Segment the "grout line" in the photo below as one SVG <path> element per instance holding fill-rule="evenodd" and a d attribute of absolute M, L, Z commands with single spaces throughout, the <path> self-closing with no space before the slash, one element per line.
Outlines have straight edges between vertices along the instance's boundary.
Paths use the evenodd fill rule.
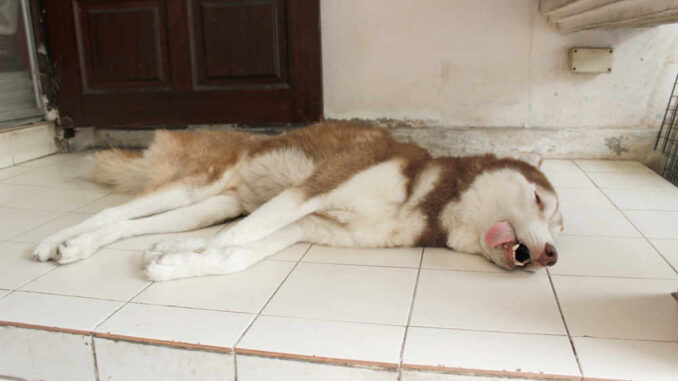
<path fill-rule="evenodd" d="M 550 285 L 561 316 L 562 321 L 566 331 L 568 339 L 570 343 L 573 354 L 577 363 L 578 369 L 583 380 L 584 375 L 582 366 L 578 355 L 567 323 L 554 285 L 550 273 L 547 268 L 547 272 Z"/>
<path fill-rule="evenodd" d="M 669 262 L 667 258 L 663 256 L 659 250 L 654 246 L 649 238 L 645 236 L 645 235 L 631 220 L 624 212 L 624 210 L 620 209 L 618 205 L 607 195 L 607 193 L 594 182 L 594 184 L 599 191 L 607 198 L 624 217 L 635 230 L 639 233 L 641 237 L 645 239 L 647 243 L 653 247 L 655 251 L 674 272 L 678 273 L 678 269 L 677 269 Z M 585 171 L 585 175 L 593 182 L 593 181 Z M 579 166 L 575 161 L 575 165 Z"/>
<path fill-rule="evenodd" d="M 368 264 L 346 263 L 323 262 L 315 261 L 302 261 L 305 263 L 311 264 L 330 265 L 347 266 L 370 267 L 383 268 L 406 269 L 416 269 L 416 266 L 402 266 L 384 265 Z M 290 260 L 286 262 L 291 262 Z"/>
<path fill-rule="evenodd" d="M 5 238 L 5 240 L 10 241 L 11 241 L 15 238 L 23 234 L 27 233 L 45 225 L 59 218 L 64 216 L 70 212 L 51 211 L 51 212 L 58 213 L 55 217 L 49 219 L 37 225 L 30 227 L 30 228 L 10 237 Z M 3 207 L 1 208 L 20 210 L 25 210 L 27 209 L 9 208 Z M 47 211 L 36 211 L 39 212 L 49 212 Z M 30 242 L 36 244 L 38 243 Z M 22 241 L 17 241 L 20 242 Z"/>
<path fill-rule="evenodd" d="M 92 349 L 94 364 L 95 381 L 100 381 L 100 377 L 98 363 L 94 339 L 95 339 L 94 335 L 90 334 Z"/>
<path fill-rule="evenodd" d="M 674 267 L 672 263 L 668 260 L 654 244 L 651 239 L 647 239 L 646 237 L 646 239 L 648 242 L 669 266 L 678 274 L 678 268 Z"/>
<path fill-rule="evenodd" d="M 155 282 L 151 281 L 140 290 L 125 301 L 123 302 L 121 306 L 105 317 L 104 319 L 91 329 L 91 333 L 94 333 L 99 326 L 100 326 L 106 321 L 119 311 L 125 306 L 129 304 L 132 299 L 133 299 L 148 288 L 149 287 L 155 283 Z"/>
<path fill-rule="evenodd" d="M 237 361 L 237 357 L 235 351 L 235 346 L 233 349 L 233 366 L 234 381 L 238 381 L 238 372 Z"/>
<path fill-rule="evenodd" d="M 424 256 L 424 252 L 425 248 L 421 248 L 421 255 L 418 269 L 415 281 L 413 292 L 409 309 L 408 316 L 403 337 L 398 359 L 397 380 L 400 381 L 402 377 L 402 369 L 403 359 L 406 341 L 411 321 L 413 309 L 414 304 L 418 287 L 422 266 Z"/>
<path fill-rule="evenodd" d="M 8 295 L 12 294 L 17 291 L 24 292 L 33 292 L 31 291 L 22 290 L 22 288 L 39 279 L 54 271 L 60 267 L 56 265 L 54 267 L 47 271 L 35 277 L 30 280 L 11 290 L 11 292 L 4 296 L 10 296 Z M 55 295 L 61 295 L 59 294 L 52 294 Z"/>
<path fill-rule="evenodd" d="M 672 281 L 677 279 L 674 277 L 645 277 L 623 276 L 602 275 L 580 274 L 562 274 L 554 273 L 553 276 L 560 277 L 573 277 L 594 278 L 617 279 L 623 279 L 646 280 L 663 280 Z"/>
<path fill-rule="evenodd" d="M 254 317 L 246 327 L 233 345 L 233 349 L 234 357 L 237 355 L 235 350 L 238 345 L 259 317 L 265 308 L 270 302 L 280 289 L 303 259 L 313 246 L 314 245 L 310 245 L 304 253 L 292 268 L 267 300 L 257 312 Z M 237 376 L 237 370 L 236 372 L 236 378 Z"/>
<path fill-rule="evenodd" d="M 666 263 L 670 268 L 674 270 L 675 273 L 678 273 L 678 269 L 672 265 L 670 261 L 658 250 L 652 242 L 650 238 L 646 237 L 640 230 L 624 212 L 624 210 L 619 210 L 622 214 L 636 230 L 638 230 L 643 238 L 648 242 L 655 251 Z M 659 238 L 654 238 L 657 239 L 661 239 Z"/>

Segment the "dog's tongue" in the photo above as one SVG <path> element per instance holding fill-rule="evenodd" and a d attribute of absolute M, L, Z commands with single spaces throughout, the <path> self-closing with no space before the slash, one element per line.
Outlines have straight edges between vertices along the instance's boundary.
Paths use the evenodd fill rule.
<path fill-rule="evenodd" d="M 515 235 L 511 226 L 508 222 L 502 221 L 494 224 L 488 231 L 485 236 L 485 241 L 489 247 L 495 247 L 507 243 L 516 241 Z"/>

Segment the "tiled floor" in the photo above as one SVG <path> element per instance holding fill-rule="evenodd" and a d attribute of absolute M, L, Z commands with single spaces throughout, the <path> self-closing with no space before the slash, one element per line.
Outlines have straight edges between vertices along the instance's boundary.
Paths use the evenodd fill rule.
<path fill-rule="evenodd" d="M 0 170 L 0 378 L 63 380 L 192 380 L 253 380 L 492 380 L 499 376 L 508 378 L 678 380 L 678 304 L 669 294 L 678 289 L 678 190 L 638 163 L 585 160 L 548 160 L 543 167 L 560 192 L 567 230 L 557 240 L 561 259 L 555 267 L 534 274 L 504 271 L 479 257 L 438 249 L 351 250 L 299 244 L 241 273 L 159 283 L 148 282 L 141 271 L 141 251 L 166 235 L 143 236 L 114 243 L 87 260 L 64 266 L 30 261 L 31 247 L 51 232 L 73 224 L 105 208 L 130 199 L 88 183 L 80 177 L 89 163 L 84 155 L 57 155 Z M 219 226 L 181 234 L 204 237 L 227 227 Z"/>

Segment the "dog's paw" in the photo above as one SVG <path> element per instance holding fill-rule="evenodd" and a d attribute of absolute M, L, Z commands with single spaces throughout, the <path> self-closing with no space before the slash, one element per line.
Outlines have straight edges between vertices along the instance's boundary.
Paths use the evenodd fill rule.
<path fill-rule="evenodd" d="M 146 266 L 160 256 L 164 254 L 164 252 L 154 250 L 154 247 L 151 248 L 144 251 L 142 260 L 144 265 L 145 266 Z"/>
<path fill-rule="evenodd" d="M 198 254 L 191 252 L 174 252 L 157 255 L 146 264 L 144 271 L 149 279 L 155 281 L 162 281 L 183 278 L 192 276 L 191 271 L 196 269 L 190 263 L 194 262 Z"/>
<path fill-rule="evenodd" d="M 65 264 L 77 261 L 88 257 L 96 251 L 100 246 L 88 235 L 87 234 L 71 239 L 58 246 L 58 251 L 54 258 L 59 264 Z"/>
<path fill-rule="evenodd" d="M 43 241 L 37 245 L 34 250 L 32 256 L 34 260 L 42 262 L 49 260 L 55 257 L 58 248 L 60 244 L 60 242 Z"/>

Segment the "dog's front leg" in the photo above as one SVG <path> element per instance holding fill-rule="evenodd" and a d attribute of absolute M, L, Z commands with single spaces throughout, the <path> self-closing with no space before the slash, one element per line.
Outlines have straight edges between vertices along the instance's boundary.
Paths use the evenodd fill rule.
<path fill-rule="evenodd" d="M 236 198 L 229 195 L 220 195 L 211 197 L 198 203 L 144 218 L 138 219 L 121 221 L 110 224 L 91 232 L 80 235 L 68 240 L 59 246 L 55 260 L 61 264 L 68 263 L 88 257 L 100 247 L 124 238 L 145 234 L 179 232 L 202 228 L 238 216 L 243 210 Z"/>
<path fill-rule="evenodd" d="M 83 234 L 94 231 L 104 226 L 118 222 L 151 215 L 162 212 L 186 206 L 205 199 L 217 193 L 220 189 L 216 186 L 211 185 L 203 188 L 192 189 L 184 185 L 177 185 L 148 194 L 124 204 L 106 209 L 99 213 L 74 226 L 58 231 L 40 242 L 34 250 L 33 257 L 39 261 L 45 261 L 54 258 L 57 254 L 57 248 L 63 243 L 70 239 Z"/>
<path fill-rule="evenodd" d="M 239 246 L 255 242 L 264 239 L 279 230 L 318 210 L 322 207 L 322 200 L 319 196 L 308 199 L 301 188 L 289 188 L 265 203 L 230 229 L 218 234 L 207 242 L 207 248 L 219 248 L 227 246 Z"/>
<path fill-rule="evenodd" d="M 181 252 L 170 252 L 159 256 L 148 263 L 145 269 L 149 279 L 158 281 L 207 275 L 215 275 L 232 273 L 244 270 L 266 258 L 302 240 L 304 235 L 303 230 L 298 224 L 293 223 L 256 242 L 238 246 L 232 246 L 217 248 L 213 247 L 202 250 Z"/>

